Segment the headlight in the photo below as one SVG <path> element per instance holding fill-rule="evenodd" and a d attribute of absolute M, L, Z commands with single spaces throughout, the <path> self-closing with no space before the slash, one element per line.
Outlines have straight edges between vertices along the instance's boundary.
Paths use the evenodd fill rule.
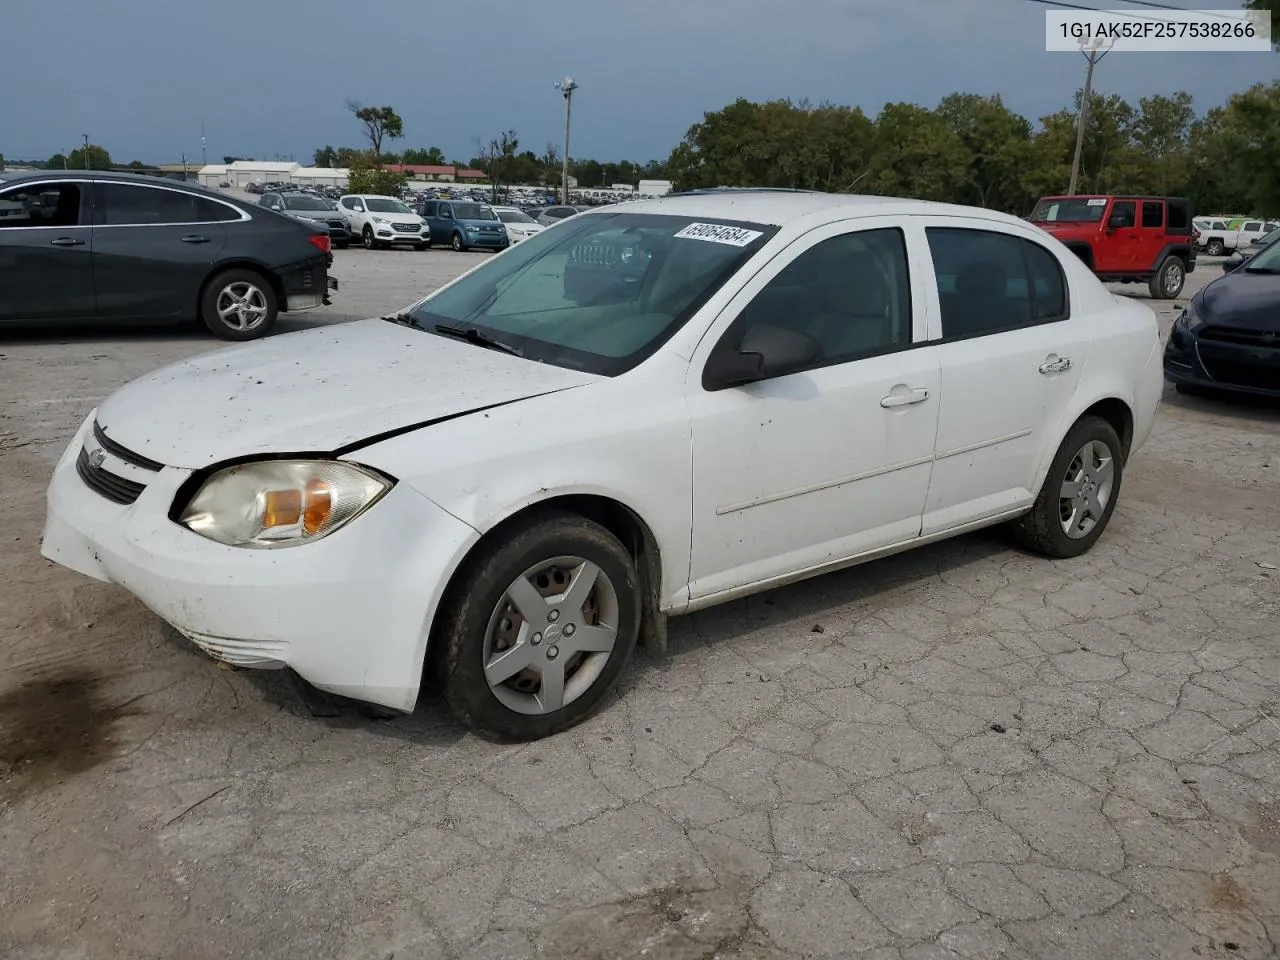
<path fill-rule="evenodd" d="M 225 468 L 207 479 L 181 514 L 180 522 L 195 533 L 224 544 L 254 548 L 291 546 L 322 538 L 354 519 L 380 499 L 394 482 L 369 469 L 339 461 L 311 461 L 263 461 Z"/>
<path fill-rule="evenodd" d="M 371 218 L 375 223 L 386 224 L 390 222 L 387 218 L 376 216 Z"/>
<path fill-rule="evenodd" d="M 1197 315 L 1188 307 L 1183 309 L 1174 322 L 1174 328 L 1184 332 L 1192 332 L 1198 321 Z"/>

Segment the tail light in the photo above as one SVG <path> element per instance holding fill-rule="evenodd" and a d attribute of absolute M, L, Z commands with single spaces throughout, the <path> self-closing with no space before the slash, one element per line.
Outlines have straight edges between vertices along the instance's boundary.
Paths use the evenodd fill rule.
<path fill-rule="evenodd" d="M 331 252 L 331 237 L 327 234 L 310 234 L 307 238 L 310 243 L 322 252 L 327 254 Z"/>

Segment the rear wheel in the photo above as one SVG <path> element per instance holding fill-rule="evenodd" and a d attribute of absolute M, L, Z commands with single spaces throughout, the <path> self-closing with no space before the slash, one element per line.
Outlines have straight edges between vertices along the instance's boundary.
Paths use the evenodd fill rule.
<path fill-rule="evenodd" d="M 1225 249 L 1223 242 L 1217 239 L 1213 239 L 1208 242 L 1205 252 L 1208 256 L 1220 256 L 1224 253 Z"/>
<path fill-rule="evenodd" d="M 1043 486 L 1031 510 L 1012 523 L 1014 536 L 1027 548 L 1053 558 L 1071 558 L 1087 552 L 1103 533 L 1114 511 L 1121 485 L 1123 469 L 1120 441 L 1113 427 L 1100 417 L 1083 417 L 1072 427 L 1056 453 Z"/>
<path fill-rule="evenodd" d="M 480 733 L 502 740 L 534 740 L 574 726 L 595 711 L 623 671 L 637 641 L 641 611 L 639 579 L 628 551 L 611 532 L 577 515 L 557 511 L 534 518 L 511 532 L 502 542 L 471 562 L 457 579 L 458 590 L 445 604 L 433 642 L 439 644 L 434 653 L 446 700 L 460 720 Z"/>
<path fill-rule="evenodd" d="M 270 283 L 260 273 L 245 269 L 232 269 L 214 276 L 207 284 L 201 298 L 201 318 L 212 333 L 224 339 L 240 341 L 252 340 L 269 332 L 276 320 L 278 313 L 278 302 Z"/>
<path fill-rule="evenodd" d="M 1185 267 L 1183 262 L 1179 257 L 1169 256 L 1161 264 L 1149 281 L 1149 291 L 1153 299 L 1175 299 L 1181 291 L 1185 282 Z"/>

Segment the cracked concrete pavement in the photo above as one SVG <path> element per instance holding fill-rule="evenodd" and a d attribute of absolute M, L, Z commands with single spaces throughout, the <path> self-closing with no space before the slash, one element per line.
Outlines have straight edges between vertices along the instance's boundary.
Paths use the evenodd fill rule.
<path fill-rule="evenodd" d="M 604 712 L 570 733 L 528 746 L 497 746 L 464 734 L 433 701 L 406 719 L 373 720 L 351 706 L 314 717 L 285 675 L 221 670 L 121 590 L 48 565 L 37 556 L 46 478 L 66 439 L 99 397 L 155 365 L 216 346 L 200 335 L 170 331 L 6 333 L 0 339 L 0 498 L 7 521 L 0 559 L 0 956 L 30 958 L 675 958 L 931 960 L 935 958 L 1277 958 L 1280 937 L 1280 414 L 1275 406 L 1166 397 L 1152 441 L 1130 464 L 1112 527 L 1089 556 L 1056 564 L 1014 550 L 998 531 L 958 539 L 673 621 L 669 656 L 639 655 Z M 339 252 L 339 305 L 289 325 L 338 321 L 398 308 L 482 255 Z M 1192 289 L 1217 274 L 1210 262 L 1190 278 Z"/>

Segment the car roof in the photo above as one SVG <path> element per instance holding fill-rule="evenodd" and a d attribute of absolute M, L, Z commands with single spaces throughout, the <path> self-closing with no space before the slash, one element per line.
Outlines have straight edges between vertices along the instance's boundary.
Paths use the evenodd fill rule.
<path fill-rule="evenodd" d="M 207 189 L 195 182 L 148 175 L 110 171 L 86 170 L 34 170 L 30 171 L 6 171 L 2 180 L 6 187 L 29 181 L 82 181 L 86 179 L 107 182 L 120 182 L 185 189 L 220 197 L 224 196 Z"/>
<path fill-rule="evenodd" d="M 1010 224 L 1027 225 L 1021 218 L 988 209 L 913 199 L 860 195 L 778 190 L 759 190 L 743 189 L 727 191 L 695 191 L 652 199 L 629 201 L 624 205 L 590 208 L 582 212 L 589 216 L 599 212 L 616 213 L 624 210 L 628 213 L 664 214 L 693 217 L 708 217 L 783 226 L 792 221 L 824 214 L 832 220 L 889 215 L 976 216 Z"/>

